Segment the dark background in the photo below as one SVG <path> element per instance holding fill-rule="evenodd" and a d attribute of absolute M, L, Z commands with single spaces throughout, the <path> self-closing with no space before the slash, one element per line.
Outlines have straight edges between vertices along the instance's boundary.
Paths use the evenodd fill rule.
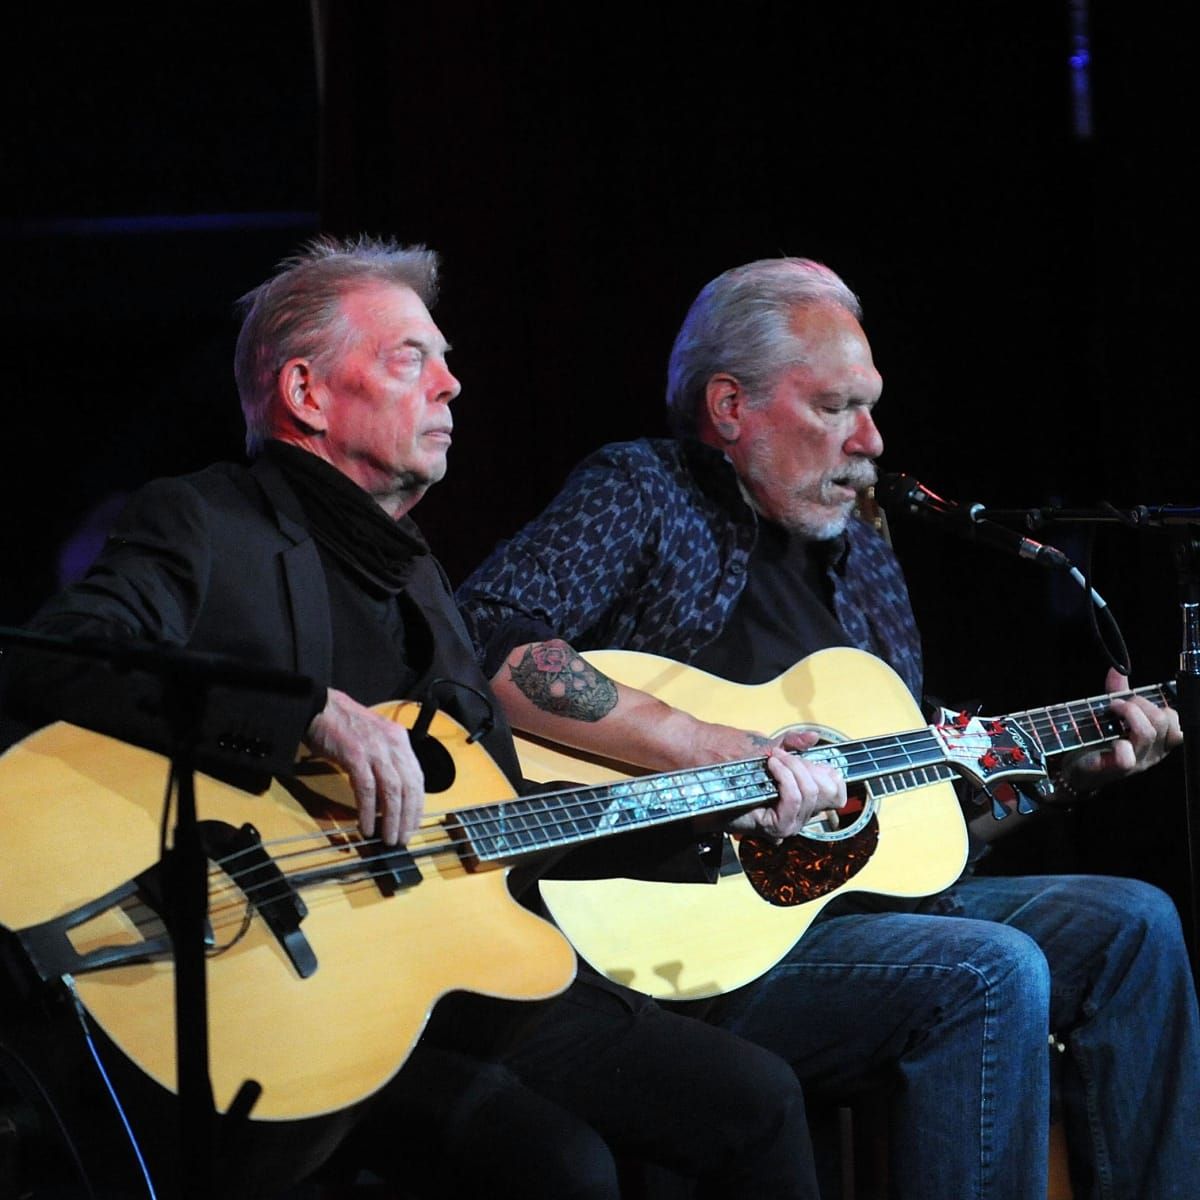
<path fill-rule="evenodd" d="M 548 499 L 576 459 L 606 441 L 660 433 L 665 359 L 677 324 L 700 285 L 728 265 L 787 252 L 826 260 L 859 292 L 886 389 L 879 417 L 887 443 L 883 467 L 909 472 L 946 496 L 1000 506 L 1198 503 L 1191 391 L 1192 75 L 1177 7 L 1155 0 L 1135 6 L 1047 0 L 815 5 L 745 0 L 704 17 L 699 6 L 251 2 L 232 4 L 39 5 L 9 42 L 3 192 L 7 420 L 0 623 L 20 623 L 55 585 L 59 549 L 90 511 L 149 478 L 241 454 L 241 425 L 231 373 L 232 301 L 313 232 L 374 232 L 437 247 L 446 260 L 440 319 L 463 385 L 449 479 L 422 503 L 418 517 L 455 581 Z M 892 525 L 926 637 L 931 691 L 1000 712 L 1098 692 L 1105 667 L 1074 583 L 896 518 Z M 1046 822 L 1018 862 L 1140 873 L 1181 896 L 1187 868 L 1178 755 L 1167 767 L 1093 803 L 1068 853 L 1063 822 Z M 1120 620 L 1139 683 L 1173 675 L 1180 642 L 1176 569 L 1169 535 L 1101 526 L 1092 556 L 1095 584 Z M 1082 564 L 1089 550 L 1079 530 L 1045 531 Z M 1086 48 L 1086 73 L 1069 61 Z"/>

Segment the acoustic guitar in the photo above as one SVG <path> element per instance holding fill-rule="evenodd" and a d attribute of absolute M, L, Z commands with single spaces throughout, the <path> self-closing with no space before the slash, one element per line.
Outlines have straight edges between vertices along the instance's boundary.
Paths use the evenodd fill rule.
<path fill-rule="evenodd" d="M 661 999 L 698 999 L 726 992 L 754 980 L 783 958 L 835 895 L 856 891 L 903 897 L 926 897 L 950 885 L 963 870 L 968 846 L 965 822 L 952 779 L 973 773 L 960 762 L 916 763 L 862 780 L 837 828 L 815 825 L 777 847 L 749 837 L 727 841 L 725 862 L 715 888 L 624 879 L 544 880 L 539 885 L 550 913 L 584 959 L 611 979 Z M 806 756 L 828 758 L 854 781 L 841 750 L 848 738 L 878 740 L 890 731 L 910 729 L 922 716 L 901 678 L 884 662 L 857 649 L 835 648 L 817 652 L 768 684 L 741 686 L 661 657 L 630 651 L 589 651 L 582 656 L 609 677 L 649 693 L 701 719 L 741 726 L 774 736 L 791 729 L 816 730 L 828 744 Z M 1024 731 L 1037 759 L 1116 739 L 1122 730 L 1105 695 L 1004 717 Z M 535 781 L 568 779 L 606 785 L 640 774 L 636 767 L 520 735 L 516 742 L 524 775 Z M 1135 692 L 1163 708 L 1172 702 L 1173 684 L 1146 686 Z M 943 728 L 994 728 L 997 724 L 945 713 Z M 988 751 L 976 765 L 984 775 L 1004 751 Z"/>
<path fill-rule="evenodd" d="M 487 753 L 452 719 L 439 712 L 431 726 L 425 763 L 432 823 L 404 850 L 393 852 L 358 833 L 352 795 L 346 779 L 323 762 L 300 763 L 296 776 L 257 796 L 197 774 L 196 805 L 210 862 L 207 963 L 210 1065 L 215 1105 L 226 1113 L 242 1081 L 254 1078 L 264 1089 L 250 1116 L 259 1120 L 289 1120 L 331 1113 L 365 1098 L 389 1080 L 403 1063 L 439 997 L 457 988 L 513 999 L 539 999 L 561 992 L 575 976 L 575 955 L 561 933 L 512 899 L 504 870 L 478 870 L 458 848 L 453 815 L 475 800 L 512 798 L 512 787 Z M 16 933 L 32 963 L 47 982 L 69 974 L 86 1010 L 121 1050 L 159 1084 L 176 1091 L 172 949 L 163 922 L 160 829 L 168 764 L 161 755 L 61 722 L 38 732 L 0 756 L 0 921 Z M 375 710 L 412 728 L 419 706 L 404 702 Z"/>

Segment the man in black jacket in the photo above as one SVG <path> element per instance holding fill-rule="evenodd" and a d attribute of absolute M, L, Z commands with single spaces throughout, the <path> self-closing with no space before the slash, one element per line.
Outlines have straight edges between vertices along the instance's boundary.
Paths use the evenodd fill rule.
<path fill-rule="evenodd" d="M 235 364 L 253 466 L 216 465 L 189 477 L 154 483 L 135 496 L 89 576 L 50 602 L 32 623 L 34 630 L 233 656 L 246 663 L 303 673 L 316 684 L 306 703 L 285 712 L 246 706 L 221 752 L 235 764 L 243 748 L 306 746 L 345 769 L 357 800 L 361 832 L 392 845 L 408 842 L 422 820 L 423 774 L 406 729 L 371 710 L 380 700 L 420 696 L 439 678 L 445 708 L 482 741 L 516 789 L 521 783 L 508 728 L 474 659 L 443 574 L 408 513 L 445 470 L 459 384 L 446 363 L 447 342 L 430 316 L 437 262 L 432 252 L 365 240 L 347 244 L 321 239 L 248 296 Z M 452 1189 L 485 1180 L 489 1195 L 617 1197 L 616 1154 L 667 1164 L 724 1196 L 812 1197 L 816 1191 L 799 1087 L 781 1059 L 699 1022 L 666 1012 L 637 994 L 585 973 L 556 1000 L 515 1004 L 458 995 L 442 1002 L 405 1067 L 376 1097 L 358 1135 L 363 1153 L 390 1176 Z M 156 735 L 123 681 L 91 668 L 46 672 L 18 669 L 10 703 L 35 722 L 61 718 L 152 745 Z M 772 749 L 766 762 L 779 794 L 738 825 L 786 836 L 816 812 L 845 803 L 839 776 Z M 638 867 L 699 880 L 710 877 L 703 837 L 682 821 L 664 835 L 620 848 Z M 381 954 L 404 954 L 404 946 L 363 947 L 362 971 Z M 269 1185 L 233 1180 L 228 1186 L 266 1192 Z"/>

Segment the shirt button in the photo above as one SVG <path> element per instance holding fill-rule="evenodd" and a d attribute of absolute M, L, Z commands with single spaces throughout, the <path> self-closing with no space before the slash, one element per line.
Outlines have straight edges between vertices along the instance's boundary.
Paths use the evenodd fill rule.
<path fill-rule="evenodd" d="M 744 574 L 746 570 L 746 563 L 740 560 L 734 560 L 730 565 L 730 573 L 735 576 L 738 576 Z"/>

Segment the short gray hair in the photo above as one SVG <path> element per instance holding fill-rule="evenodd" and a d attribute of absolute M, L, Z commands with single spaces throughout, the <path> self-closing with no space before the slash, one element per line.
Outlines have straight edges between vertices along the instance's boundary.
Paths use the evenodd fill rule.
<path fill-rule="evenodd" d="M 271 433 L 276 379 L 285 362 L 301 356 L 323 366 L 346 346 L 352 333 L 341 309 L 341 298 L 352 289 L 375 282 L 408 287 L 431 309 L 437 297 L 439 261 L 437 253 L 422 246 L 405 247 L 392 240 L 367 236 L 345 239 L 324 235 L 309 241 L 299 253 L 282 261 L 269 279 L 240 298 L 237 304 L 244 316 L 235 351 L 234 371 L 246 425 L 246 448 L 254 456 Z"/>
<path fill-rule="evenodd" d="M 829 268 L 810 259 L 787 257 L 760 260 L 726 271 L 705 285 L 691 306 L 674 343 L 669 360 L 667 391 L 667 419 L 675 436 L 694 435 L 708 380 L 722 371 L 736 377 L 755 401 L 761 399 L 779 370 L 800 360 L 797 342 L 790 326 L 790 315 L 797 306 L 825 303 L 837 305 L 861 319 L 861 305 L 855 293 Z"/>

